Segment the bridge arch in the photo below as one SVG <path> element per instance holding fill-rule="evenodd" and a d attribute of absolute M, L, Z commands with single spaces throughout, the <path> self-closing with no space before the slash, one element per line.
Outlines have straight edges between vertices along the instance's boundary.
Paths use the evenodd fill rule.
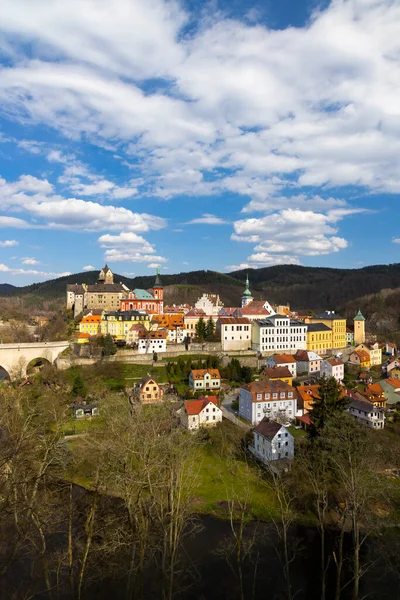
<path fill-rule="evenodd" d="M 51 358 L 39 356 L 38 357 L 32 358 L 26 366 L 26 374 L 28 375 L 33 373 L 36 371 L 41 369 L 45 364 L 52 365 L 54 361 L 51 360 Z"/>
<path fill-rule="evenodd" d="M 0 364 L 0 383 L 5 380 L 7 379 L 11 379 L 10 373 L 10 369 L 5 363 L 1 363 L 3 364 Z"/>
<path fill-rule="evenodd" d="M 22 378 L 26 377 L 26 368 L 32 360 L 45 360 L 52 364 L 54 363 L 59 354 L 69 347 L 69 341 L 58 341 L 60 342 L 28 343 L 4 344 L 0 344 L 0 363 L 6 370 L 9 374 L 11 380 Z"/>

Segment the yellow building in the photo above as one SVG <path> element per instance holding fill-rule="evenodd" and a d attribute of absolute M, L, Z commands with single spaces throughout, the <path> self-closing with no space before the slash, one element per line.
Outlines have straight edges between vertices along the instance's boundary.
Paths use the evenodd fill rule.
<path fill-rule="evenodd" d="M 370 356 L 369 351 L 365 350 L 356 350 L 350 355 L 349 360 L 349 362 L 357 365 L 365 369 L 369 369 L 371 365 L 370 360 Z"/>
<path fill-rule="evenodd" d="M 87 316 L 83 317 L 79 324 L 79 332 L 88 334 L 91 336 L 93 336 L 101 333 L 101 315 L 96 315 L 88 314 Z"/>
<path fill-rule="evenodd" d="M 333 333 L 331 328 L 325 324 L 321 323 L 308 323 L 307 326 L 307 351 L 314 352 L 318 354 L 324 354 L 333 348 Z"/>
<path fill-rule="evenodd" d="M 148 331 L 150 328 L 150 317 L 146 314 L 141 313 L 138 311 L 125 311 L 123 312 L 116 311 L 112 312 L 103 312 L 101 316 L 101 333 L 104 335 L 110 334 L 115 340 L 127 340 L 128 334 L 133 324 L 142 324 Z"/>
<path fill-rule="evenodd" d="M 313 324 L 319 323 L 324 324 L 332 330 L 332 349 L 344 348 L 347 346 L 346 335 L 346 319 L 337 314 L 333 311 L 328 311 L 316 316 L 310 317 L 310 323 Z"/>
<path fill-rule="evenodd" d="M 356 346 L 355 350 L 365 350 L 369 354 L 370 360 L 370 367 L 382 365 L 382 349 L 377 342 L 373 344 L 367 344 L 361 343 Z"/>
<path fill-rule="evenodd" d="M 259 381 L 275 381 L 279 380 L 284 382 L 291 386 L 293 381 L 293 376 L 291 372 L 287 366 L 283 367 L 275 366 L 276 367 L 266 368 L 261 372 L 259 377 Z"/>

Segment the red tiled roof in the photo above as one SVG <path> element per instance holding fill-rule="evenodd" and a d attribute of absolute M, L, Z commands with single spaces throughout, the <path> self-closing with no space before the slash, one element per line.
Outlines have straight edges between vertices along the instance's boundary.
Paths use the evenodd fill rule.
<path fill-rule="evenodd" d="M 265 367 L 260 375 L 265 376 L 271 379 L 275 379 L 292 377 L 292 374 L 288 368 L 289 367 L 283 366 L 285 367 L 281 367 L 275 366 L 277 367 L 269 368 Z"/>
<path fill-rule="evenodd" d="M 250 320 L 244 317 L 227 317 L 223 316 L 219 317 L 220 324 L 250 324 Z"/>
<path fill-rule="evenodd" d="M 217 397 L 213 396 L 209 396 L 207 397 L 202 397 L 198 399 L 190 400 L 185 400 L 184 403 L 185 410 L 188 415 L 198 415 L 210 402 L 218 406 Z"/>
<path fill-rule="evenodd" d="M 394 388 L 396 389 L 400 389 L 400 380 L 393 378 L 389 378 L 385 380 L 385 381 Z"/>
<path fill-rule="evenodd" d="M 308 413 L 304 414 L 306 415 L 301 416 L 297 416 L 296 419 L 297 420 L 307 425 L 309 425 L 313 424 L 313 422 L 310 417 Z"/>
<path fill-rule="evenodd" d="M 142 339 L 166 339 L 167 334 L 164 330 L 160 330 L 152 331 L 143 330 L 139 332 L 139 338 Z"/>
<path fill-rule="evenodd" d="M 332 358 L 327 359 L 327 362 L 332 366 L 339 366 L 344 365 L 343 361 L 342 361 L 339 359 L 334 357 L 330 357 Z"/>
<path fill-rule="evenodd" d="M 188 311 L 185 315 L 185 317 L 203 317 L 203 319 L 206 315 L 206 313 L 201 309 L 192 308 L 192 309 Z"/>
<path fill-rule="evenodd" d="M 284 354 L 274 354 L 272 358 L 274 359 L 277 364 L 294 363 L 296 363 L 296 359 L 292 355 Z"/>
<path fill-rule="evenodd" d="M 195 379 L 204 379 L 204 376 L 208 373 L 210 374 L 212 379 L 220 379 L 221 377 L 218 369 L 195 369 L 197 370 L 192 369 L 191 372 L 194 380 Z"/>

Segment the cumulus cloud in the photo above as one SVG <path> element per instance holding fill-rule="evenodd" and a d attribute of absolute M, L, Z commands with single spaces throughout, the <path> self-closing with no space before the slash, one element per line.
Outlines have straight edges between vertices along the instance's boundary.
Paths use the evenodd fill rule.
<path fill-rule="evenodd" d="M 128 249 L 111 248 L 105 251 L 105 259 L 109 262 L 138 262 L 151 263 L 157 260 L 154 264 L 158 265 L 159 263 L 163 263 L 167 262 L 167 258 L 159 256 L 152 254 L 142 254 L 141 252 Z"/>
<path fill-rule="evenodd" d="M 87 265 L 83 267 L 83 271 L 92 271 L 96 270 L 96 267 L 91 265 Z"/>
<path fill-rule="evenodd" d="M 22 264 L 25 265 L 34 266 L 40 264 L 40 262 L 34 258 L 30 258 L 28 257 L 22 259 Z"/>
<path fill-rule="evenodd" d="M 5 241 L 0 241 L 0 247 L 6 248 L 7 247 L 14 247 L 19 245 L 19 242 L 15 240 L 3 240 Z"/>
<path fill-rule="evenodd" d="M 12 275 L 19 275 L 36 276 L 40 278 L 53 278 L 67 276 L 72 274 L 69 272 L 58 273 L 50 272 L 39 271 L 30 269 L 23 269 L 11 268 L 4 264 L 5 263 L 0 263 L 0 272 Z"/>
<path fill-rule="evenodd" d="M 193 219 L 187 222 L 186 224 L 198 224 L 217 225 L 221 225 L 226 224 L 229 222 L 224 219 L 216 216 L 215 215 L 206 213 L 201 217 Z"/>

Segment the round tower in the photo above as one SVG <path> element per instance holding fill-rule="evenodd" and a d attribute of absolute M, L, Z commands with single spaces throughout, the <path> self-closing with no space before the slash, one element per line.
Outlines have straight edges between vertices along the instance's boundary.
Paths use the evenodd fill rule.
<path fill-rule="evenodd" d="M 163 313 L 163 287 L 161 282 L 160 273 L 160 269 L 161 268 L 157 267 L 155 283 L 153 287 L 153 293 L 154 297 L 158 302 L 158 306 L 159 308 L 158 313 L 161 314 Z"/>
<path fill-rule="evenodd" d="M 250 291 L 249 287 L 249 283 L 248 274 L 246 274 L 246 285 L 245 290 L 242 296 L 242 308 L 245 307 L 253 301 L 253 297 Z"/>
<path fill-rule="evenodd" d="M 356 346 L 365 342 L 365 319 L 360 310 L 359 309 L 353 320 L 354 326 L 354 342 Z"/>

